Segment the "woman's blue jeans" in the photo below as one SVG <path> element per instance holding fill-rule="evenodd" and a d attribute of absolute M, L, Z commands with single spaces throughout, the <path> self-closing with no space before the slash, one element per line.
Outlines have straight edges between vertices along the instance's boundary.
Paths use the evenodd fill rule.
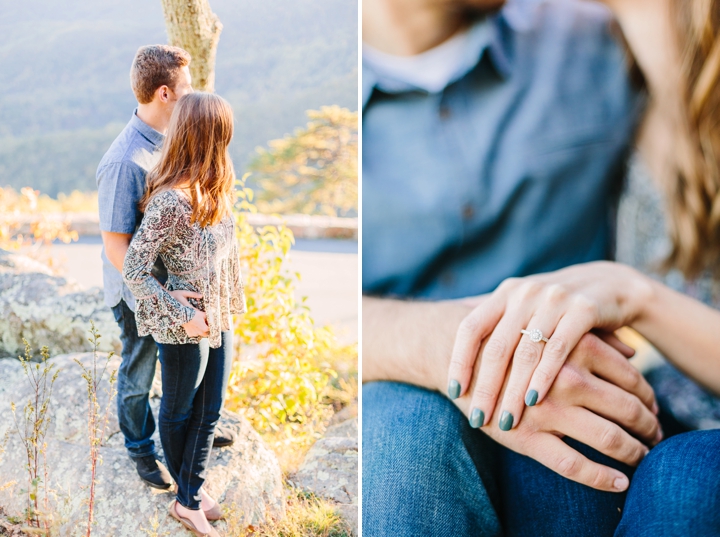
<path fill-rule="evenodd" d="M 628 493 L 621 494 L 597 491 L 561 477 L 533 460 L 504 448 L 476 429 L 469 427 L 467 418 L 443 395 L 409 385 L 390 382 L 374 382 L 363 385 L 363 535 L 368 537 L 389 536 L 397 537 L 530 536 L 536 537 L 679 536 L 707 537 L 720 535 L 720 431 L 699 431 L 680 434 L 663 441 L 649 453 L 635 471 L 571 439 L 565 440 L 591 459 L 620 469 L 632 477 Z"/>
<path fill-rule="evenodd" d="M 214 436 L 214 429 L 219 419 L 232 362 L 232 331 L 224 331 L 222 335 L 222 345 L 216 349 L 210 348 L 206 338 L 198 344 L 158 344 L 162 373 L 162 384 L 163 394 L 158 419 L 159 432 L 168 469 L 178 486 L 177 502 L 190 509 L 199 509 L 201 497 L 200 490 L 204 482 Z"/>

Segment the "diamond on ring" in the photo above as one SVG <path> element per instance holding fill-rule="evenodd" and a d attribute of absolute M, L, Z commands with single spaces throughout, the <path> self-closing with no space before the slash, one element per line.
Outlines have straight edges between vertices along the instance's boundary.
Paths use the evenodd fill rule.
<path fill-rule="evenodd" d="M 531 330 L 521 330 L 521 333 L 529 336 L 530 340 L 535 343 L 539 343 L 541 341 L 548 342 L 548 338 L 544 337 L 542 331 L 538 329 L 533 329 Z"/>

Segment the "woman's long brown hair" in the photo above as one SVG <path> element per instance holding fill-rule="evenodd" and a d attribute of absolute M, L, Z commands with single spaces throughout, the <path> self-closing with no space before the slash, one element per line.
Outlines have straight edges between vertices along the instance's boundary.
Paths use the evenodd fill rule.
<path fill-rule="evenodd" d="M 677 267 L 690 277 L 694 276 L 707 269 L 720 276 L 720 0 L 672 0 L 681 60 L 680 90 L 682 119 L 678 148 L 678 167 L 675 181 L 668 185 L 669 205 L 671 214 L 670 231 L 672 250 L 667 261 L 667 267 Z"/>
<path fill-rule="evenodd" d="M 200 226 L 214 225 L 230 214 L 234 201 L 234 189 L 235 175 L 228 148 L 233 132 L 233 116 L 231 107 L 222 97 L 208 93 L 196 92 L 182 96 L 174 108 L 159 163 L 147 176 L 147 189 L 138 206 L 143 213 L 149 201 L 155 194 L 175 188 L 182 188 L 189 194 L 192 207 L 191 223 L 197 222 Z"/>

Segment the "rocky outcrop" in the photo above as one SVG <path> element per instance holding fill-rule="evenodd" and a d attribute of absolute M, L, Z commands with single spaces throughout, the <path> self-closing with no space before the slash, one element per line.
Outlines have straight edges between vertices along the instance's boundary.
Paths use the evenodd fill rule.
<path fill-rule="evenodd" d="M 322 439 L 318 440 L 308 452 L 302 465 L 292 480 L 295 485 L 322 497 L 335 501 L 340 512 L 350 525 L 354 535 L 358 534 L 358 421 L 356 417 L 329 427 Z"/>
<path fill-rule="evenodd" d="M 48 267 L 25 256 L 0 250 L 0 357 L 16 357 L 24 351 L 23 337 L 34 347 L 48 346 L 51 355 L 92 349 L 87 337 L 91 319 L 101 335 L 100 350 L 120 352 L 119 329 L 109 308 L 104 304 L 102 290 L 98 288 L 84 289 L 75 281 L 52 274 Z"/>
<path fill-rule="evenodd" d="M 92 360 L 91 352 L 53 357 L 51 361 L 60 371 L 55 385 L 49 412 L 51 420 L 47 436 L 47 458 L 50 471 L 49 484 L 54 493 L 53 510 L 55 515 L 56 535 L 79 536 L 87 515 L 87 487 L 90 477 L 86 434 L 87 402 L 86 386 L 75 358 L 87 366 Z M 224 411 L 221 421 L 224 427 L 234 429 L 238 439 L 232 447 L 213 450 L 206 481 L 207 490 L 227 507 L 234 506 L 234 520 L 244 525 L 258 525 L 270 517 L 280 517 L 284 511 L 284 496 L 281 470 L 274 454 L 266 447 L 247 421 L 235 414 Z M 153 518 L 159 525 L 158 535 L 183 535 L 187 534 L 167 513 L 167 508 L 173 497 L 172 493 L 153 490 L 141 482 L 123 446 L 123 437 L 118 428 L 114 399 L 111 403 L 107 438 L 101 450 L 102 463 L 98 468 L 94 536 L 133 537 L 149 534 L 142 529 L 151 529 Z M 7 437 L 6 449 L 0 456 L 0 490 L 4 483 L 15 481 L 15 485 L 0 491 L 0 504 L 8 514 L 19 515 L 25 506 L 26 495 L 20 491 L 27 486 L 25 453 L 15 428 L 9 402 L 14 401 L 20 410 L 30 395 L 30 388 L 18 359 L 0 359 L 0 439 Z M 101 405 L 106 405 L 108 383 L 104 381 L 100 388 Z M 160 399 L 153 397 L 150 403 L 156 416 Z M 119 359 L 115 357 L 110 361 L 109 370 L 118 368 Z M 156 436 L 156 444 L 160 449 L 160 443 Z"/>

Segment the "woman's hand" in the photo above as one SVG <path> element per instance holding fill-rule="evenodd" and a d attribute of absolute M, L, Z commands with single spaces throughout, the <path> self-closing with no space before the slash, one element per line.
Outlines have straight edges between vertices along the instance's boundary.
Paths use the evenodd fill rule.
<path fill-rule="evenodd" d="M 489 424 L 495 413 L 499 393 L 505 382 L 509 365 L 512 364 L 503 399 L 499 406 L 498 427 L 505 432 L 519 423 L 525 405 L 532 406 L 543 401 L 569 355 L 584 335 L 594 329 L 603 329 L 602 338 L 613 347 L 627 353 L 629 349 L 611 335 L 612 331 L 630 324 L 642 309 L 642 303 L 652 290 L 643 275 L 625 266 L 607 261 L 574 266 L 554 272 L 525 278 L 513 278 L 502 283 L 494 293 L 487 297 L 464 319 L 458 330 L 449 371 L 449 394 L 452 399 L 466 393 L 479 351 L 483 345 L 481 365 L 471 401 L 471 419 L 474 411 L 477 426 Z M 534 341 L 520 330 L 539 330 L 548 341 Z"/>
<path fill-rule="evenodd" d="M 203 299 L 203 294 L 185 290 L 173 290 L 168 293 L 182 304 L 189 307 L 193 308 L 195 311 L 193 318 L 188 322 L 182 325 L 189 337 L 208 337 L 209 333 L 209 328 L 206 322 L 206 317 L 205 313 L 195 308 L 188 302 L 187 298 Z"/>
<path fill-rule="evenodd" d="M 189 337 L 208 337 L 209 333 L 209 329 L 206 320 L 206 316 L 204 312 L 196 309 L 193 318 L 188 322 L 182 325 Z"/>
<path fill-rule="evenodd" d="M 498 426 L 499 419 L 497 415 L 482 430 L 499 443 L 512 450 L 532 458 L 564 477 L 596 489 L 617 492 L 628 489 L 628 479 L 622 472 L 592 461 L 561 440 L 568 436 L 612 458 L 634 467 L 638 465 L 648 452 L 648 448 L 661 440 L 662 434 L 656 415 L 657 409 L 653 391 L 645 379 L 623 354 L 595 334 L 590 333 L 582 336 L 560 371 L 543 404 L 527 409 L 525 417 L 519 425 L 508 432 L 501 431 Z M 455 404 L 472 420 L 471 389 L 468 394 L 455 400 Z M 474 381 L 478 381 L 479 364 L 473 373 Z"/>

